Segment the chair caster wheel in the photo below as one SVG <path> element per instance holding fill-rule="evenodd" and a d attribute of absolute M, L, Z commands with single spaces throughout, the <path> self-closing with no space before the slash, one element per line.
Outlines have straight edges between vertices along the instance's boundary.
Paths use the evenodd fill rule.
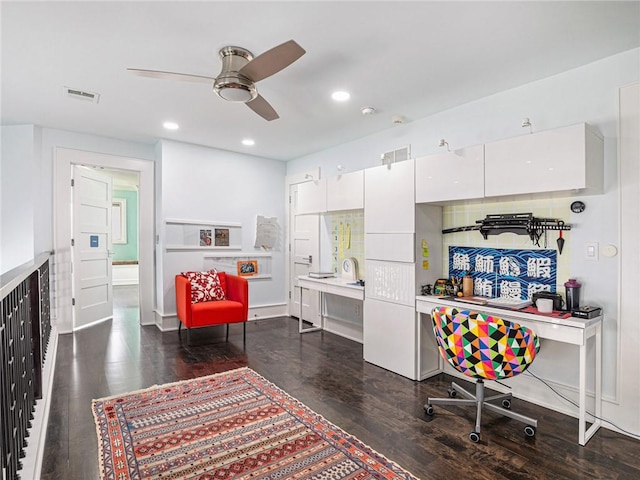
<path fill-rule="evenodd" d="M 504 399 L 503 398 L 502 403 L 503 408 L 508 409 L 512 408 L 511 407 L 511 401 L 508 399 Z"/>
<path fill-rule="evenodd" d="M 536 428 L 532 426 L 526 426 L 524 429 L 525 435 L 529 437 L 534 437 L 536 432 Z"/>
<path fill-rule="evenodd" d="M 447 391 L 449 397 L 451 398 L 455 398 L 457 395 L 457 391 L 455 389 L 451 388 L 450 387 Z"/>
<path fill-rule="evenodd" d="M 435 413 L 434 412 L 433 406 L 429 405 L 425 405 L 424 410 L 427 415 L 431 416 Z"/>
<path fill-rule="evenodd" d="M 469 434 L 469 440 L 473 442 L 474 443 L 478 443 L 480 439 L 480 434 L 474 431 Z"/>

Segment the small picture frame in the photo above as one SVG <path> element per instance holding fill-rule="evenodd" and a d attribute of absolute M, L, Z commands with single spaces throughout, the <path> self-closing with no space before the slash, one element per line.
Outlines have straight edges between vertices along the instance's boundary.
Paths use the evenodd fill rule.
<path fill-rule="evenodd" d="M 229 228 L 215 228 L 214 232 L 214 236 L 215 246 L 229 246 Z"/>
<path fill-rule="evenodd" d="M 200 229 L 199 234 L 200 243 L 198 244 L 201 246 L 211 246 L 212 244 L 212 234 L 211 229 Z"/>
<path fill-rule="evenodd" d="M 253 260 L 249 260 L 245 261 L 237 261 L 237 268 L 238 276 L 253 276 L 258 274 L 258 266 L 257 261 Z"/>

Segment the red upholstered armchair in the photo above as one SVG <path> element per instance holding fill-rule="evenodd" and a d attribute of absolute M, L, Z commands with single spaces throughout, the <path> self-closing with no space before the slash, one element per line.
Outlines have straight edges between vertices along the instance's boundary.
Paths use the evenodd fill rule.
<path fill-rule="evenodd" d="M 217 272 L 224 295 L 226 299 L 222 300 L 192 302 L 191 281 L 185 276 L 181 274 L 175 276 L 175 285 L 177 314 L 180 321 L 178 333 L 183 325 L 187 328 L 187 343 L 190 343 L 190 328 L 196 328 L 226 324 L 226 338 L 228 342 L 229 323 L 243 323 L 243 340 L 246 340 L 246 322 L 248 318 L 248 281 L 244 278 L 222 272 Z"/>

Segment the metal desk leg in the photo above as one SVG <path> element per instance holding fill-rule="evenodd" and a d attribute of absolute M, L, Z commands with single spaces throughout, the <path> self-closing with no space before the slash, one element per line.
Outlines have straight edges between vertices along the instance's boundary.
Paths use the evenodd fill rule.
<path fill-rule="evenodd" d="M 589 439 L 595 434 L 601 425 L 600 418 L 594 418 L 591 426 L 586 430 L 586 354 L 588 338 L 587 338 L 584 345 L 580 345 L 580 373 L 579 386 L 580 390 L 579 403 L 579 445 L 584 446 Z M 595 415 L 601 418 L 602 409 L 602 398 L 601 394 L 602 374 L 602 365 L 601 324 L 598 324 L 595 329 L 595 333 L 592 337 L 595 343 Z"/>
<path fill-rule="evenodd" d="M 321 327 L 315 327 L 303 328 L 303 297 L 302 293 L 304 289 L 301 285 L 297 287 L 300 288 L 299 307 L 300 305 L 299 312 L 299 334 L 312 332 L 322 330 L 324 321 L 323 320 L 323 315 L 321 310 Z M 321 307 L 322 310 L 322 304 Z"/>

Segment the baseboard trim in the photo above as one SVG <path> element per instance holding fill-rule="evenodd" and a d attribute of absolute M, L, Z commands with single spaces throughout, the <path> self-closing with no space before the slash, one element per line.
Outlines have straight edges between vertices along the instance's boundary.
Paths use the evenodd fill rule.
<path fill-rule="evenodd" d="M 267 305 L 251 307 L 249 308 L 248 317 L 248 321 L 260 320 L 287 316 L 286 311 L 286 304 L 275 304 L 271 305 Z M 156 310 L 155 312 L 155 325 L 160 331 L 165 332 L 178 330 L 179 322 L 176 313 L 170 314 L 164 314 Z"/>

